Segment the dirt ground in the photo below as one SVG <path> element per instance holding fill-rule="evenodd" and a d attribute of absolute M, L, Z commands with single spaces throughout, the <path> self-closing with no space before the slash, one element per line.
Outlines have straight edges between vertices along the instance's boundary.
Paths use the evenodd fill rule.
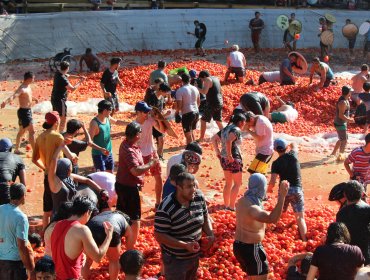
<path fill-rule="evenodd" d="M 345 170 L 343 164 L 326 157 L 330 152 L 328 148 L 316 147 L 300 150 L 300 158 L 302 169 L 303 189 L 304 187 L 306 208 L 317 208 L 323 205 L 337 206 L 327 200 L 330 189 L 336 184 L 348 179 L 348 175 Z M 46 61 L 19 61 L 0 65 L 0 100 L 2 100 L 18 86 L 24 72 L 31 70 L 36 73 L 36 79 L 46 80 L 48 82 L 33 87 L 34 95 L 41 100 L 49 100 L 51 91 L 52 81 Z M 209 143 L 205 143 L 202 165 L 197 175 L 202 190 L 210 201 L 222 202 L 223 173 L 219 163 Z M 22 208 L 28 216 L 38 216 L 42 214 L 43 175 L 31 162 L 31 151 L 22 156 L 27 167 L 27 202 Z M 278 68 L 279 62 L 286 52 L 277 50 L 273 53 L 269 50 L 264 55 L 252 56 L 250 50 L 245 50 L 249 67 L 260 70 L 274 70 Z M 10 137 L 15 143 L 15 138 L 18 128 L 16 110 L 17 102 L 0 111 L 0 137 Z M 351 61 L 341 50 L 337 50 L 332 62 L 335 66 L 336 71 L 357 70 L 362 62 L 360 58 Z M 151 209 L 154 205 L 154 186 L 153 179 L 147 177 L 145 185 L 143 189 L 144 217 L 150 217 L 153 213 Z M 124 63 L 134 64 L 155 64 L 163 55 L 155 53 L 141 56 L 124 56 Z M 90 149 L 80 154 L 79 165 L 83 167 L 82 172 L 86 174 L 93 171 Z M 245 171 L 254 154 L 254 143 L 250 140 L 245 140 L 243 146 Z M 116 127 L 113 139 L 114 158 L 118 161 L 118 148 L 121 141 L 124 128 Z M 227 50 L 210 52 L 206 59 L 215 62 L 224 63 Z M 182 51 L 165 57 L 167 61 L 179 59 L 195 59 L 190 52 Z M 179 152 L 182 148 L 175 148 L 165 144 L 164 159 L 168 159 L 173 155 Z M 43 115 L 34 114 L 35 124 L 37 134 L 41 132 L 41 125 L 43 121 Z M 239 193 L 244 193 L 249 175 L 244 171 L 243 185 Z M 87 123 L 92 119 L 93 115 L 83 115 L 77 116 Z M 303 50 L 306 56 L 311 57 L 315 55 L 311 50 Z M 129 118 L 131 114 L 119 114 L 119 118 Z M 164 175 L 166 172 L 166 160 L 162 164 Z M 360 144 L 360 142 L 351 142 L 352 147 Z M 167 144 L 171 142 L 170 138 L 166 137 Z"/>

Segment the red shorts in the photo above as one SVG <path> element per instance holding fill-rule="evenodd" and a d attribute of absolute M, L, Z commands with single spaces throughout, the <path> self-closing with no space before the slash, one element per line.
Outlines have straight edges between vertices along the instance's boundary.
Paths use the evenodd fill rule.
<path fill-rule="evenodd" d="M 162 171 L 162 169 L 160 164 L 158 161 L 158 163 L 152 166 L 146 174 L 147 175 L 153 175 L 151 176 L 161 175 Z M 152 154 L 147 156 L 143 156 L 143 158 L 144 164 L 150 163 L 149 162 L 150 160 L 154 158 L 159 158 L 155 150 Z"/>

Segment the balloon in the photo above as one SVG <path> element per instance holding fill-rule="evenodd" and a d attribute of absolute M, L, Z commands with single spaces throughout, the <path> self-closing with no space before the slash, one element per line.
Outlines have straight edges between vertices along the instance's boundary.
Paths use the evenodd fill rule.
<path fill-rule="evenodd" d="M 329 56 L 328 55 L 324 57 L 324 61 L 327 62 L 329 61 Z"/>
<path fill-rule="evenodd" d="M 295 39 L 298 40 L 300 39 L 300 34 L 295 34 Z"/>

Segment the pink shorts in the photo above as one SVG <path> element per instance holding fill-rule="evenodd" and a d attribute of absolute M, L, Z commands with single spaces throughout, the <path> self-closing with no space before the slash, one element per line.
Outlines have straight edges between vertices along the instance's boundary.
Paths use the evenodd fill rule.
<path fill-rule="evenodd" d="M 162 171 L 162 169 L 160 163 L 158 162 L 157 164 L 153 165 L 145 175 L 153 175 L 151 176 L 161 175 Z M 143 160 L 145 164 L 149 163 L 150 160 L 154 158 L 159 158 L 155 150 L 152 154 L 147 156 L 143 156 Z"/>

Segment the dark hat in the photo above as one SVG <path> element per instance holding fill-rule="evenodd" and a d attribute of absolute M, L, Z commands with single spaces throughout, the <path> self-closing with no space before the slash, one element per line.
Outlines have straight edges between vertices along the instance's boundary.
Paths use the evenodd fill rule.
<path fill-rule="evenodd" d="M 143 101 L 139 101 L 141 102 L 137 102 L 135 106 L 135 111 L 137 111 L 147 113 L 153 109 L 145 102 Z"/>

